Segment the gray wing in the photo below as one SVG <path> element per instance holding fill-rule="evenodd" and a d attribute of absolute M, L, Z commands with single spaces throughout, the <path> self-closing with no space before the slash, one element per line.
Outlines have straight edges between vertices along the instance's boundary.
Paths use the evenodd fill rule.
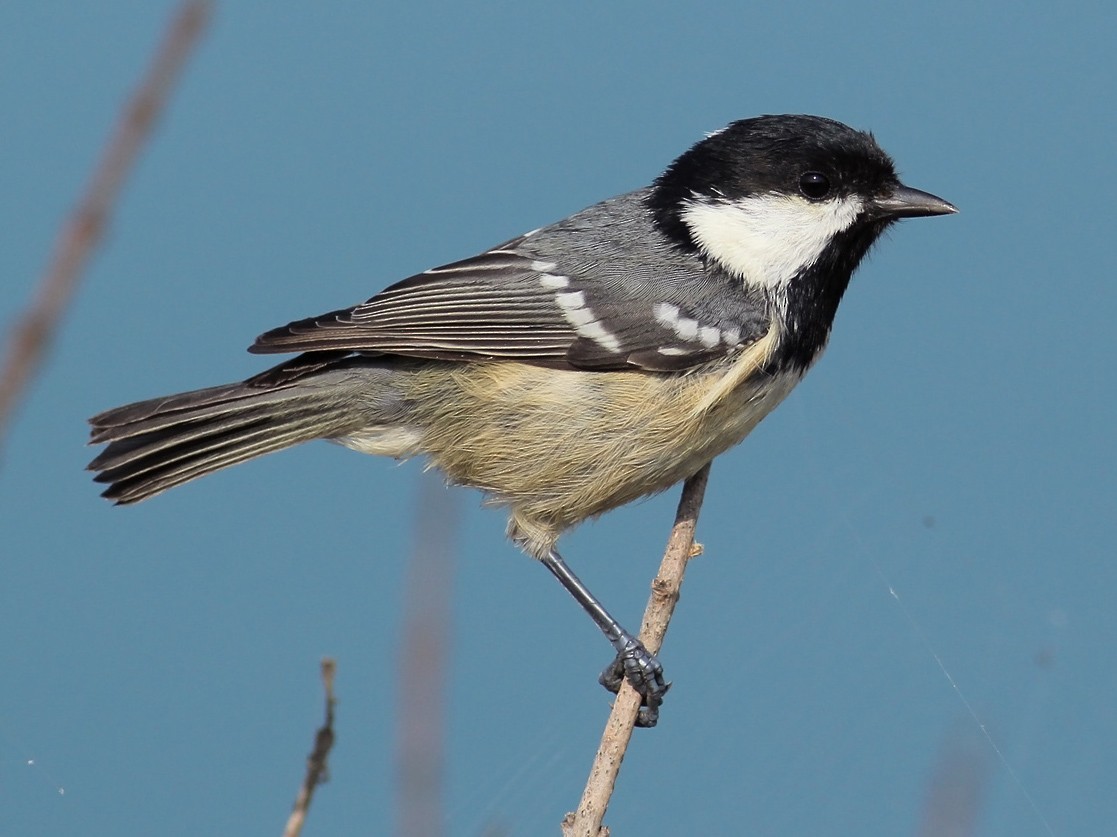
<path fill-rule="evenodd" d="M 464 361 L 503 360 L 559 367 L 604 370 L 633 369 L 672 371 L 689 368 L 759 339 L 770 327 L 764 300 L 748 298 L 727 274 L 709 270 L 699 257 L 672 249 L 650 222 L 641 191 L 598 204 L 559 223 L 515 239 L 469 259 L 434 268 L 393 285 L 360 305 L 297 321 L 261 335 L 249 350 L 256 353 L 349 351 Z"/>

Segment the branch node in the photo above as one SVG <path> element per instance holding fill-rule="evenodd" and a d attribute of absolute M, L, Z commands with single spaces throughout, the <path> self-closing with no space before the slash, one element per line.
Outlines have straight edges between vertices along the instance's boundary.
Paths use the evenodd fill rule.
<path fill-rule="evenodd" d="M 673 582 L 669 579 L 657 576 L 653 581 L 651 587 L 653 596 L 657 601 L 660 606 L 668 604 L 672 606 L 679 600 L 680 595 L 678 590 L 674 588 Z"/>
<path fill-rule="evenodd" d="M 572 837 L 575 820 L 575 814 L 569 811 L 564 817 L 561 823 L 563 837 Z M 606 826 L 601 826 L 598 832 L 598 837 L 610 837 L 610 829 Z"/>

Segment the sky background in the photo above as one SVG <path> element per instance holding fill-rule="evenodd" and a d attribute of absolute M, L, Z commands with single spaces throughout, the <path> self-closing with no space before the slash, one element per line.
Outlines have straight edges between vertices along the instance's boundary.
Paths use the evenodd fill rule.
<path fill-rule="evenodd" d="M 406 275 L 470 254 L 650 181 L 689 144 L 734 119 L 768 112 L 817 112 L 875 132 L 909 183 L 955 202 L 960 215 L 898 224 L 853 280 L 823 362 L 745 443 L 715 462 L 698 532 L 707 552 L 691 566 L 662 657 L 673 686 L 657 730 L 637 731 L 606 821 L 616 834 L 929 834 L 934 788 L 972 807 L 976 835 L 1103 834 L 1117 821 L 1117 581 L 1114 237 L 1117 7 L 1112 3 L 800 3 L 322 4 L 222 3 L 127 191 L 58 340 L 3 443 L 0 477 L 0 834 L 280 834 L 322 711 L 319 658 L 338 658 L 338 741 L 305 835 L 385 834 L 393 827 L 397 694 L 406 558 L 412 547 L 421 470 L 317 442 L 233 469 L 132 508 L 111 508 L 86 475 L 85 417 L 119 403 L 244 378 L 268 363 L 243 351 L 262 330 L 359 301 Z M 453 581 L 446 754 L 446 834 L 552 835 L 576 804 L 610 703 L 595 681 L 611 650 L 555 582 L 503 540 L 504 516 L 457 489 L 462 522 Z M 171 2 L 0 4 L 1 324 L 15 319 L 170 15 Z M 624 623 L 637 626 L 678 498 L 676 490 L 584 526 L 562 541 L 566 558 Z"/>

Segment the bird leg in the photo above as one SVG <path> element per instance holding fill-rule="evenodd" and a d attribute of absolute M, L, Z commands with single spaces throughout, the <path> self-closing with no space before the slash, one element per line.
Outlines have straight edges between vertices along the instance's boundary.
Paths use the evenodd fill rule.
<path fill-rule="evenodd" d="M 641 696 L 642 702 L 636 725 L 643 727 L 656 726 L 660 706 L 670 685 L 664 678 L 663 669 L 657 657 L 648 651 L 641 641 L 619 624 L 565 562 L 556 550 L 551 549 L 540 560 L 594 621 L 617 651 L 616 659 L 600 674 L 599 682 L 615 694 L 619 690 L 622 680 L 627 679 Z"/>

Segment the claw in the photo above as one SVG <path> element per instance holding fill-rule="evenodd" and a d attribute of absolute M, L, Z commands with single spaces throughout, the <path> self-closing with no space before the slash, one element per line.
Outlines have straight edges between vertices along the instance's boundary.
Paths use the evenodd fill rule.
<path fill-rule="evenodd" d="M 599 681 L 605 688 L 614 693 L 618 692 L 622 681 L 626 679 L 641 696 L 641 706 L 636 725 L 642 727 L 654 727 L 658 720 L 659 708 L 671 684 L 664 679 L 662 664 L 637 640 L 633 639 L 625 643 L 624 648 L 601 674 Z"/>

